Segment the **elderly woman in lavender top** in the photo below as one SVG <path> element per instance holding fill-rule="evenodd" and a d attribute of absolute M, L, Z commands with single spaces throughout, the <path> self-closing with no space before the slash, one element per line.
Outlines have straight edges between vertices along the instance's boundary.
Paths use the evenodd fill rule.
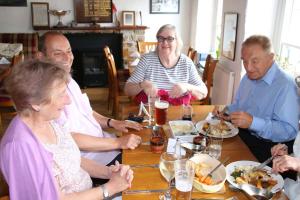
<path fill-rule="evenodd" d="M 133 177 L 133 173 L 129 166 L 117 164 L 109 167 L 98 164 L 94 161 L 81 157 L 79 149 L 68 131 L 68 127 L 62 127 L 53 121 L 59 117 L 65 105 L 70 104 L 70 99 L 65 90 L 70 79 L 70 75 L 60 66 L 47 61 L 31 60 L 14 67 L 11 74 L 6 81 L 7 89 L 13 99 L 18 112 L 17 116 L 12 120 L 3 137 L 0 146 L 0 164 L 1 170 L 9 186 L 10 200 L 21 199 L 49 200 L 62 199 L 102 199 L 124 190 L 130 187 Z M 92 189 L 92 182 L 90 176 L 98 178 L 106 178 L 111 180 L 108 183 Z"/>

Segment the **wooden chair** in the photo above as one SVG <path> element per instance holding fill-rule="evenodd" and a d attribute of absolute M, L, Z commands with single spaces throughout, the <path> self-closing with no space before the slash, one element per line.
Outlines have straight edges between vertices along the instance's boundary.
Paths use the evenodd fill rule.
<path fill-rule="evenodd" d="M 2 86 L 1 87 L 3 88 L 0 88 L 0 125 L 2 132 L 3 130 L 2 121 L 3 119 L 7 119 L 9 120 L 13 118 L 17 113 L 12 100 L 3 87 L 3 82 L 6 77 L 10 74 L 12 67 L 16 65 L 17 64 L 22 62 L 24 57 L 22 53 L 21 53 L 17 55 L 16 55 L 12 58 L 10 66 L 3 70 L 0 75 L 0 82 Z"/>
<path fill-rule="evenodd" d="M 147 53 L 152 52 L 150 51 L 155 51 L 157 46 L 157 42 L 149 42 L 137 41 L 137 47 L 138 51 L 141 55 Z"/>
<path fill-rule="evenodd" d="M 104 49 L 104 53 L 106 58 L 108 70 L 109 82 L 109 95 L 108 104 L 110 104 L 112 99 L 113 104 L 112 109 L 112 115 L 116 118 L 118 118 L 119 110 L 119 105 L 122 100 L 126 100 L 128 102 L 130 101 L 129 97 L 123 94 L 123 88 L 120 88 L 120 86 L 117 69 L 115 63 L 114 58 L 110 51 L 109 47 L 106 46 Z"/>
<path fill-rule="evenodd" d="M 197 54 L 197 51 L 191 47 L 189 47 L 187 54 L 187 55 L 194 63 L 194 60 Z"/>
<path fill-rule="evenodd" d="M 216 65 L 218 61 L 218 60 L 213 58 L 209 53 L 206 59 L 205 65 L 202 77 L 202 81 L 206 84 L 208 92 L 206 97 L 204 99 L 200 100 L 200 104 L 203 105 L 210 105 L 210 102 L 211 88 L 213 84 L 213 76 Z"/>

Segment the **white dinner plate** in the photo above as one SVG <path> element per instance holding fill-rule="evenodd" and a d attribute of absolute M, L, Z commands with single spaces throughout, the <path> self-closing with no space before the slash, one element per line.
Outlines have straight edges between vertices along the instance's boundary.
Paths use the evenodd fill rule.
<path fill-rule="evenodd" d="M 191 142 L 193 141 L 193 137 L 197 136 L 198 134 L 194 126 L 193 122 L 185 120 L 177 120 L 173 121 L 169 121 L 169 123 L 172 135 L 173 135 L 173 138 L 179 138 L 183 141 Z"/>
<path fill-rule="evenodd" d="M 229 138 L 233 137 L 237 135 L 239 131 L 234 125 L 229 122 L 225 121 L 225 122 L 228 126 L 230 129 L 227 134 L 218 135 L 214 135 L 209 133 L 207 134 L 209 137 L 222 138 Z M 205 123 L 216 124 L 220 123 L 220 120 L 202 120 L 204 121 L 199 121 L 196 125 L 196 130 L 197 128 L 198 132 L 204 135 L 206 135 L 206 133 L 202 128 Z"/>
<path fill-rule="evenodd" d="M 245 160 L 243 161 L 239 161 L 233 162 L 227 165 L 226 168 L 227 177 L 227 181 L 233 185 L 233 186 L 238 187 L 238 185 L 235 181 L 234 177 L 231 176 L 232 172 L 234 171 L 236 167 L 241 166 L 257 166 L 262 163 L 260 163 L 253 161 L 249 161 Z M 270 176 L 274 179 L 277 180 L 277 184 L 270 190 L 274 193 L 275 193 L 283 188 L 284 182 L 284 181 L 281 175 L 272 173 L 271 172 L 272 169 L 268 166 L 265 166 L 264 169 L 269 172 L 270 172 Z"/>

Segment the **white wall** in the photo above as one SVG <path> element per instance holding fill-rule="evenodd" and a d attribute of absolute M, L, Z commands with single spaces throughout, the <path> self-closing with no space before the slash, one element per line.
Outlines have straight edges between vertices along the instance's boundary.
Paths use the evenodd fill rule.
<path fill-rule="evenodd" d="M 190 0 L 180 0 L 180 14 L 150 14 L 150 0 L 113 0 L 116 6 L 118 11 L 119 19 L 120 19 L 122 10 L 132 11 L 136 11 L 136 24 L 140 25 L 139 11 L 142 11 L 143 25 L 150 27 L 146 31 L 146 41 L 154 41 L 156 40 L 155 36 L 158 29 L 161 26 L 168 23 L 173 24 L 178 28 L 178 32 L 181 34 L 184 44 L 184 49 L 187 49 L 190 43 L 190 35 L 188 30 L 190 30 L 190 14 L 191 9 Z M 30 5 L 31 1 L 36 2 L 36 0 L 27 0 L 27 7 L 0 7 L 0 32 L 4 33 L 5 32 L 35 32 L 32 28 L 31 21 L 31 9 Z M 72 10 L 72 12 L 68 15 L 63 18 L 63 22 L 68 25 L 74 18 L 74 9 L 73 0 L 39 0 L 39 2 L 49 2 L 49 9 L 66 10 Z M 57 24 L 57 17 L 50 16 L 50 22 L 51 26 Z M 108 23 L 106 24 L 100 24 L 103 26 L 109 26 L 113 25 Z"/>
<path fill-rule="evenodd" d="M 242 66 L 241 55 L 241 46 L 244 39 L 245 31 L 245 16 L 247 5 L 247 1 L 249 0 L 224 0 L 223 3 L 223 20 L 221 21 L 224 21 L 224 13 L 227 12 L 237 12 L 238 14 L 238 23 L 237 34 L 236 43 L 235 56 L 235 60 L 233 61 L 228 59 L 228 58 L 221 56 L 219 60 L 219 63 L 230 71 L 231 71 L 235 72 L 234 91 L 234 97 L 240 81 L 241 75 Z M 222 37 L 221 41 L 223 38 L 223 28 L 222 31 Z"/>

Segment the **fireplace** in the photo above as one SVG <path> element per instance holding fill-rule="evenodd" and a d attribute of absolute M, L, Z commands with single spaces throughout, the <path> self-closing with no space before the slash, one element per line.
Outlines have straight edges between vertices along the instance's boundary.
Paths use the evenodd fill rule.
<path fill-rule="evenodd" d="M 123 37 L 121 33 L 69 33 L 65 35 L 69 40 L 74 56 L 74 60 L 72 68 L 72 74 L 73 78 L 77 81 L 81 88 L 94 87 L 102 87 L 107 85 L 107 80 L 108 80 L 106 60 L 105 59 L 103 49 L 105 46 L 109 46 L 114 57 L 116 64 L 117 68 L 123 68 L 123 53 L 122 48 Z"/>

